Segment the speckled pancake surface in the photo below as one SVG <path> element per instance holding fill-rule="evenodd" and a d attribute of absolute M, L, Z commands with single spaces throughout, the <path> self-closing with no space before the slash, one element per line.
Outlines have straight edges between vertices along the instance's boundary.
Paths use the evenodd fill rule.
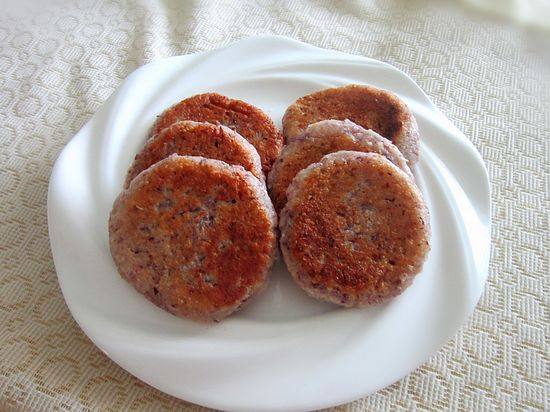
<path fill-rule="evenodd" d="M 268 183 L 275 208 L 279 213 L 286 203 L 286 191 L 296 174 L 311 164 L 319 161 L 327 154 L 343 150 L 347 150 L 363 152 L 371 152 L 381 154 L 401 169 L 412 178 L 412 175 L 406 160 L 396 147 L 388 140 L 371 130 L 367 130 L 348 120 L 341 121 L 337 120 L 324 120 L 308 126 L 301 135 L 284 147 L 282 153 L 274 164 L 268 178 Z"/>
<path fill-rule="evenodd" d="M 237 133 L 226 127 L 209 123 L 189 121 L 179 121 L 162 130 L 156 135 L 150 138 L 142 149 L 137 155 L 127 174 L 125 185 L 126 189 L 135 176 L 157 162 L 173 154 L 199 156 L 220 160 L 233 165 L 241 165 L 259 179 L 264 181 L 264 177 L 261 167 L 261 162 L 256 150 L 249 142 Z"/>
<path fill-rule="evenodd" d="M 191 120 L 201 122 L 206 122 L 226 126 L 240 134 L 250 142 L 257 150 L 262 162 L 262 168 L 265 174 L 270 170 L 271 166 L 280 153 L 284 140 L 282 135 L 269 116 L 259 108 L 240 100 L 234 99 L 215 93 L 204 93 L 187 98 L 169 108 L 158 117 L 151 131 L 151 135 L 157 134 L 164 128 L 180 120 Z"/>
<path fill-rule="evenodd" d="M 419 191 L 408 175 L 380 154 L 341 151 L 324 156 L 320 162 L 310 165 L 295 177 L 288 191 L 288 201 L 282 212 L 280 224 L 282 253 L 288 268 L 295 280 L 310 296 L 348 307 L 376 304 L 400 294 L 420 271 L 430 247 L 429 243 L 430 235 L 429 214 Z"/>
<path fill-rule="evenodd" d="M 246 301 L 266 285 L 268 271 L 274 259 L 276 247 L 276 216 L 263 183 L 239 166 L 232 166 L 220 161 L 200 157 L 172 155 L 150 167 L 134 179 L 127 190 L 123 191 L 114 203 L 109 222 L 110 249 L 119 273 L 141 293 L 157 305 L 176 315 L 204 321 L 219 320 L 236 310 Z"/>
<path fill-rule="evenodd" d="M 394 143 L 399 149 L 412 166 L 417 162 L 419 155 L 419 135 L 416 120 L 407 106 L 401 99 L 391 92 L 371 86 L 352 84 L 346 86 L 326 89 L 309 94 L 300 98 L 287 109 L 283 118 L 283 132 L 287 141 L 291 141 L 304 131 L 309 124 L 328 119 L 343 120 L 348 119 L 365 128 L 373 130 Z"/>

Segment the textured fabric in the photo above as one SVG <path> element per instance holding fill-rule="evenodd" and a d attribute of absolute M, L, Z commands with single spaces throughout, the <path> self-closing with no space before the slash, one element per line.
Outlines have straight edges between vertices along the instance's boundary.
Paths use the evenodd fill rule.
<path fill-rule="evenodd" d="M 520 24 L 528 26 L 534 26 L 543 29 L 550 30 L 550 22 L 549 18 L 550 12 L 550 1 L 546 0 L 463 0 L 470 5 L 488 13 L 513 20 Z"/>
<path fill-rule="evenodd" d="M 67 141 L 77 132 L 130 72 L 142 64 L 164 57 L 219 47 L 251 34 L 268 33 L 285 35 L 320 46 L 363 55 L 389 62 L 413 76 L 447 116 L 472 140 L 486 161 L 492 181 L 493 214 L 491 271 L 485 292 L 473 316 L 460 332 L 423 366 L 391 387 L 341 408 L 345 410 L 416 409 L 486 410 L 495 409 L 549 410 L 549 226 L 550 54 L 548 32 L 525 31 L 457 9 L 445 9 L 425 1 L 269 1 L 87 1 L 9 2 L 3 1 L 0 25 L 0 410 L 149 410 L 200 409 L 147 386 L 118 367 L 90 342 L 72 319 L 60 293 L 49 247 L 46 212 L 47 185 L 53 162 Z"/>

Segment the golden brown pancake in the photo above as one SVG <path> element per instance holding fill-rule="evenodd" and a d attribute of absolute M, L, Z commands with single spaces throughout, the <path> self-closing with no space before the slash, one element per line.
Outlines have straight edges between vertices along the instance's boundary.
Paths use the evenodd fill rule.
<path fill-rule="evenodd" d="M 148 140 L 142 150 L 137 154 L 133 163 L 128 172 L 125 184 L 125 189 L 129 186 L 131 181 L 142 171 L 172 154 L 199 156 L 221 160 L 233 165 L 241 165 L 259 179 L 264 180 L 260 159 L 254 147 L 245 139 L 237 133 L 223 126 L 191 121 L 179 121 L 164 129 Z"/>
<path fill-rule="evenodd" d="M 226 126 L 243 136 L 255 147 L 261 159 L 263 172 L 267 174 L 282 148 L 284 139 L 281 133 L 267 114 L 260 109 L 243 101 L 234 99 L 215 93 L 206 93 L 193 96 L 182 101 L 171 107 L 159 116 L 153 127 L 151 135 L 157 134 L 164 128 L 180 120 L 191 120 L 199 122 L 206 122 Z"/>
<path fill-rule="evenodd" d="M 401 169 L 412 178 L 411 173 L 406 160 L 396 147 L 388 140 L 371 130 L 367 130 L 348 120 L 341 121 L 337 120 L 325 120 L 309 125 L 303 133 L 284 147 L 282 153 L 274 164 L 268 178 L 270 192 L 276 211 L 280 212 L 286 202 L 286 191 L 296 174 L 311 164 L 318 162 L 327 154 L 343 150 L 378 153 L 385 157 Z"/>
<path fill-rule="evenodd" d="M 343 120 L 348 119 L 364 128 L 373 130 L 395 144 L 409 162 L 409 165 L 413 165 L 417 162 L 419 155 L 419 136 L 416 120 L 404 102 L 391 92 L 370 86 L 352 84 L 347 86 L 326 89 L 301 97 L 288 108 L 283 118 L 283 131 L 287 142 L 291 141 L 304 131 L 308 125 L 323 120 L 330 119 Z"/>
<path fill-rule="evenodd" d="M 420 272 L 429 249 L 430 229 L 428 212 L 419 190 L 408 175 L 380 154 L 341 151 L 326 155 L 320 162 L 310 165 L 295 177 L 287 193 L 288 201 L 282 212 L 280 223 L 282 253 L 288 268 L 295 280 L 310 296 L 347 307 L 362 306 L 380 303 L 400 294 L 412 281 L 415 275 Z"/>
<path fill-rule="evenodd" d="M 127 190 L 123 191 L 114 203 L 109 222 L 110 250 L 119 273 L 141 293 L 158 306 L 178 316 L 204 321 L 219 320 L 236 310 L 266 284 L 268 271 L 273 262 L 276 248 L 276 216 L 263 184 L 249 172 L 221 161 L 200 157 L 172 155 L 150 167 L 135 178 Z"/>

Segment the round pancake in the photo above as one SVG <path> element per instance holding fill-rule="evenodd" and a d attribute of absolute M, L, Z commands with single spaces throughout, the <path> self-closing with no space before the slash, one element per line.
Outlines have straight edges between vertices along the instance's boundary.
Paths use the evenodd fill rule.
<path fill-rule="evenodd" d="M 201 157 L 173 155 L 150 167 L 135 178 L 128 189 L 122 192 L 114 203 L 109 222 L 110 250 L 119 273 L 141 293 L 154 303 L 175 315 L 201 321 L 217 321 L 236 310 L 266 284 L 268 271 L 273 262 L 276 249 L 276 216 L 264 186 L 259 180 L 239 166 L 233 166 L 221 161 Z"/>
<path fill-rule="evenodd" d="M 348 119 L 367 129 L 372 129 L 395 144 L 409 162 L 409 166 L 415 164 L 419 156 L 419 135 L 416 120 L 404 102 L 391 92 L 370 86 L 352 84 L 347 86 L 326 89 L 301 97 L 288 108 L 283 118 L 283 131 L 287 141 L 294 140 L 309 124 L 328 119 L 344 120 Z"/>
<path fill-rule="evenodd" d="M 311 164 L 318 162 L 327 154 L 344 150 L 377 153 L 385 157 L 401 169 L 412 179 L 412 175 L 407 165 L 407 161 L 395 146 L 388 140 L 371 130 L 367 130 L 348 120 L 341 121 L 337 120 L 325 120 L 309 125 L 301 135 L 284 147 L 281 154 L 274 164 L 268 178 L 268 183 L 276 211 L 280 212 L 286 202 L 286 191 L 296 174 Z"/>
<path fill-rule="evenodd" d="M 264 180 L 260 159 L 254 147 L 245 139 L 237 133 L 224 126 L 214 125 L 210 123 L 202 123 L 191 121 L 183 121 L 175 123 L 164 129 L 148 140 L 143 148 L 137 155 L 127 174 L 125 188 L 129 186 L 131 181 L 142 171 L 172 154 L 200 156 L 224 161 L 230 164 L 242 166 L 260 180 Z"/>
<path fill-rule="evenodd" d="M 243 101 L 234 99 L 215 93 L 206 93 L 193 96 L 182 101 L 171 107 L 159 116 L 153 127 L 151 135 L 157 134 L 164 128 L 180 120 L 191 120 L 201 122 L 207 122 L 226 126 L 243 136 L 255 147 L 261 159 L 263 172 L 267 174 L 282 148 L 284 139 L 281 133 L 267 114 L 260 109 Z"/>
<path fill-rule="evenodd" d="M 295 280 L 310 296 L 347 307 L 362 306 L 380 303 L 401 293 L 412 281 L 414 277 L 421 269 L 429 249 L 430 228 L 428 211 L 418 189 L 406 173 L 379 154 L 341 151 L 324 156 L 320 162 L 310 165 L 296 176 L 288 190 L 288 201 L 282 212 L 280 223 L 282 253 L 288 268 Z"/>

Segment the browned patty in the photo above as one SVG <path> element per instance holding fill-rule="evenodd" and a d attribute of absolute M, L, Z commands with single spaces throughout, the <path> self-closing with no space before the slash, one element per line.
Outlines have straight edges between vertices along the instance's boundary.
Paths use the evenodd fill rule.
<path fill-rule="evenodd" d="M 371 129 L 388 139 L 397 146 L 412 166 L 417 162 L 419 155 L 419 135 L 416 120 L 404 102 L 391 92 L 370 86 L 352 84 L 347 86 L 326 89 L 301 97 L 288 108 L 283 118 L 283 131 L 287 141 L 294 140 L 309 124 L 328 119 L 344 120 L 348 119 L 366 129 Z"/>
<path fill-rule="evenodd" d="M 276 216 L 263 184 L 250 173 L 238 166 L 232 166 L 220 161 L 200 157 L 172 155 L 152 166 L 135 178 L 128 189 L 123 191 L 114 203 L 109 222 L 110 246 L 112 256 L 120 274 L 141 293 L 158 306 L 178 316 L 204 321 L 219 320 L 236 310 L 248 299 L 265 285 L 268 271 L 273 261 L 276 248 Z"/>
<path fill-rule="evenodd" d="M 421 269 L 429 249 L 430 230 L 429 214 L 419 191 L 407 174 L 379 154 L 341 151 L 327 155 L 318 163 L 313 164 L 300 172 L 294 179 L 288 191 L 288 201 L 280 216 L 281 248 L 286 264 L 297 283 L 311 296 L 348 307 L 380 303 L 401 293 L 412 281 L 414 277 Z"/>
<path fill-rule="evenodd" d="M 235 131 L 247 139 L 257 150 L 262 162 L 262 168 L 266 175 L 280 152 L 283 145 L 283 136 L 268 115 L 258 108 L 241 100 L 232 99 L 216 93 L 206 93 L 193 96 L 182 101 L 171 107 L 159 116 L 153 127 L 151 135 L 157 134 L 166 127 L 180 120 L 191 120 L 199 122 L 207 122 L 226 126 Z"/>
<path fill-rule="evenodd" d="M 245 139 L 237 133 L 223 126 L 191 121 L 180 121 L 164 129 L 148 140 L 143 148 L 137 155 L 127 174 L 125 188 L 129 186 L 134 177 L 147 168 L 172 154 L 200 156 L 221 160 L 234 165 L 241 165 L 259 179 L 264 180 L 260 159 L 254 147 Z"/>
<path fill-rule="evenodd" d="M 270 192 L 276 211 L 280 212 L 286 203 L 286 191 L 296 174 L 311 164 L 319 161 L 327 154 L 343 150 L 378 153 L 384 156 L 412 178 L 411 173 L 406 160 L 396 147 L 388 140 L 371 130 L 367 130 L 348 120 L 324 120 L 308 126 L 304 132 L 284 147 L 282 153 L 274 164 L 268 178 Z"/>

